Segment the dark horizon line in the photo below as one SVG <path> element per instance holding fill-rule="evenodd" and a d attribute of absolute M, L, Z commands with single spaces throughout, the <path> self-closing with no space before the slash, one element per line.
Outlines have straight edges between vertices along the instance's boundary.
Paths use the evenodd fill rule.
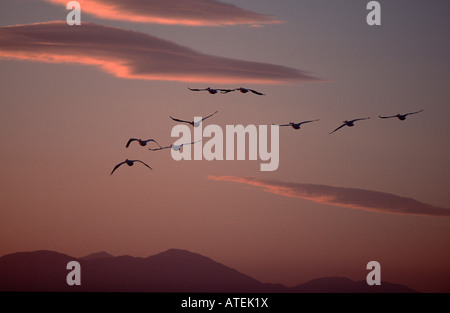
<path fill-rule="evenodd" d="M 268 293 L 292 293 L 329 292 L 320 288 L 339 288 L 339 286 L 345 289 L 341 292 L 348 292 L 353 293 L 360 292 L 365 293 L 366 288 L 373 287 L 374 291 L 381 288 L 400 288 L 400 292 L 407 293 L 422 293 L 405 285 L 384 281 L 383 280 L 381 286 L 368 286 L 365 280 L 354 280 L 347 277 L 338 275 L 313 278 L 289 287 L 281 283 L 269 283 L 263 282 L 224 264 L 216 261 L 206 256 L 184 249 L 170 248 L 166 250 L 146 257 L 137 257 L 129 255 L 124 255 L 114 256 L 104 250 L 86 255 L 82 257 L 74 257 L 67 254 L 52 250 L 45 250 L 21 251 L 7 254 L 0 256 L 0 260 L 5 257 L 20 254 L 34 254 L 38 253 L 57 254 L 76 261 L 88 262 L 101 259 L 106 259 L 129 258 L 146 260 L 156 256 L 164 255 L 173 252 L 177 253 L 177 258 L 181 252 L 187 255 L 193 255 L 200 259 L 205 259 L 217 265 L 231 270 L 236 273 L 254 281 L 262 288 L 268 288 Z M 363 290 L 361 291 L 345 291 L 347 287 L 351 290 Z M 323 287 L 327 282 L 332 285 Z M 101 255 L 98 257 L 89 258 L 96 255 Z M 178 291 L 167 291 L 171 293 Z M 311 289 L 314 291 L 309 291 Z"/>

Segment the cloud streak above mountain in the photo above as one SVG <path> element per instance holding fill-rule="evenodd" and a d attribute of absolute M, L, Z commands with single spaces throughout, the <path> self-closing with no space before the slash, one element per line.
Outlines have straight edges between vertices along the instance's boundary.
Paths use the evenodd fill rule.
<path fill-rule="evenodd" d="M 260 179 L 253 177 L 219 176 L 207 176 L 210 180 L 233 182 L 258 187 L 267 192 L 287 197 L 304 199 L 319 203 L 348 208 L 357 209 L 381 213 L 401 214 L 431 216 L 450 216 L 450 209 L 438 207 L 423 203 L 410 198 L 403 197 L 388 193 L 361 189 L 336 187 L 332 186 L 315 184 L 294 183 L 282 182 L 274 180 Z"/>
<path fill-rule="evenodd" d="M 316 81 L 319 80 L 300 70 L 273 64 L 246 61 L 204 54 L 187 47 L 143 33 L 90 23 L 84 23 L 80 26 L 68 26 L 64 21 L 49 22 L 14 26 L 0 27 L 0 57 L 7 58 L 56 63 L 75 63 L 95 66 L 117 77 L 133 79 L 179 81 L 188 82 L 241 83 L 262 83 L 273 84 L 298 81 Z"/>
<path fill-rule="evenodd" d="M 83 12 L 100 18 L 112 20 L 118 20 L 143 23 L 152 23 L 173 25 L 194 26 L 219 26 L 242 25 L 259 26 L 263 24 L 276 24 L 281 22 L 270 16 L 257 13 L 243 9 L 231 4 L 224 3 L 214 0 L 154 0 L 150 1 L 146 0 L 78 0 Z M 65 7 L 69 0 L 44 0 L 47 2 L 60 5 Z"/>

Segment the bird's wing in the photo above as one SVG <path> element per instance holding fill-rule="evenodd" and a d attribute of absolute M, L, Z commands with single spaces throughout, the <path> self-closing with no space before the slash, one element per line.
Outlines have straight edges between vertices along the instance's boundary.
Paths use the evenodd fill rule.
<path fill-rule="evenodd" d="M 303 124 L 317 121 L 320 119 L 316 119 L 314 120 L 304 121 L 298 124 L 301 124 L 299 125 Z"/>
<path fill-rule="evenodd" d="M 189 90 L 194 91 L 204 91 L 207 89 L 195 89 L 188 87 Z"/>
<path fill-rule="evenodd" d="M 418 111 L 405 114 L 405 116 L 408 115 L 419 113 L 423 111 L 423 109 Z"/>
<path fill-rule="evenodd" d="M 202 120 L 202 121 L 212 116 L 217 113 L 219 112 L 217 111 L 213 113 L 208 116 L 204 117 Z"/>
<path fill-rule="evenodd" d="M 237 89 L 219 89 L 223 95 L 224 94 L 231 92 L 233 92 Z"/>
<path fill-rule="evenodd" d="M 127 162 L 125 161 L 123 162 L 122 162 L 116 165 L 113 170 L 112 169 L 111 176 L 113 174 L 115 170 L 123 164 Z"/>
<path fill-rule="evenodd" d="M 150 151 L 157 151 L 170 148 L 173 146 L 165 146 L 167 147 L 154 148 L 156 149 L 149 148 Z"/>
<path fill-rule="evenodd" d="M 160 148 L 161 146 L 160 145 L 156 140 L 152 139 L 148 139 L 144 142 L 151 142 L 149 141 L 155 142 Z"/>
<path fill-rule="evenodd" d="M 343 124 L 334 130 L 335 131 L 330 132 L 330 134 L 334 133 L 335 132 L 346 125 L 345 123 Z"/>
<path fill-rule="evenodd" d="M 137 140 L 139 139 L 134 138 L 130 138 L 126 145 L 126 148 L 128 148 L 131 143 L 132 142 Z"/>
<path fill-rule="evenodd" d="M 187 145 L 194 144 L 203 140 L 199 140 L 197 141 L 188 143 L 184 143 L 183 145 Z"/>
<path fill-rule="evenodd" d="M 360 118 L 352 120 L 351 122 L 355 122 L 356 121 L 370 119 L 370 117 L 366 117 L 368 118 Z"/>
<path fill-rule="evenodd" d="M 279 127 L 284 126 L 291 126 L 291 124 L 281 124 L 276 126 L 281 126 Z M 275 125 L 274 123 L 273 125 Z"/>
<path fill-rule="evenodd" d="M 255 94 L 260 95 L 266 95 L 264 94 L 259 92 L 251 89 L 248 90 Z"/>
<path fill-rule="evenodd" d="M 378 117 L 384 119 L 396 117 L 396 115 L 392 115 L 394 116 L 380 116 Z"/>
<path fill-rule="evenodd" d="M 151 170 L 152 170 L 152 168 L 144 162 L 140 160 L 134 160 L 134 162 L 139 162 L 146 166 L 147 167 Z"/>
<path fill-rule="evenodd" d="M 192 122 L 188 121 L 174 118 L 171 116 L 170 117 L 171 119 L 178 122 L 189 123 L 189 124 Z"/>

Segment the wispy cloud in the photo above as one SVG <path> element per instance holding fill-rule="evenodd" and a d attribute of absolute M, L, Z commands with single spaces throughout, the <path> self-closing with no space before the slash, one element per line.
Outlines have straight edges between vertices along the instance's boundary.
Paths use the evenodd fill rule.
<path fill-rule="evenodd" d="M 300 70 L 278 65 L 246 61 L 203 54 L 187 47 L 143 33 L 90 23 L 84 23 L 80 26 L 69 26 L 64 22 L 59 21 L 16 26 L 0 27 L 0 57 L 56 63 L 75 63 L 96 66 L 118 77 L 134 79 L 226 83 L 278 83 L 290 81 L 313 81 L 317 79 Z"/>
<path fill-rule="evenodd" d="M 420 202 L 410 198 L 403 197 L 388 193 L 361 189 L 336 187 L 332 186 L 315 184 L 293 183 L 282 182 L 274 180 L 260 179 L 252 177 L 220 176 L 208 176 L 210 180 L 233 182 L 258 187 L 267 192 L 287 197 L 304 199 L 319 203 L 354 209 L 357 209 L 381 213 L 402 214 L 432 216 L 450 216 L 450 209 L 434 206 Z"/>
<path fill-rule="evenodd" d="M 224 3 L 214 0 L 105 0 L 78 0 L 81 6 L 83 14 L 84 12 L 103 19 L 129 21 L 133 22 L 193 26 L 212 26 L 243 25 L 250 25 L 275 24 L 281 22 L 268 15 L 265 15 L 242 9 L 234 5 Z M 69 0 L 44 0 L 65 7 Z"/>

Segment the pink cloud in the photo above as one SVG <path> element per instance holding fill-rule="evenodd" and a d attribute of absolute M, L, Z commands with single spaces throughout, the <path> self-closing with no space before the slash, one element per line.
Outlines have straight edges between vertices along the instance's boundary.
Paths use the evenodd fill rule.
<path fill-rule="evenodd" d="M 80 26 L 69 26 L 64 22 L 59 21 L 16 26 L 0 27 L 0 57 L 16 59 L 57 63 L 75 63 L 95 66 L 117 77 L 134 79 L 180 81 L 187 82 L 242 83 L 269 83 L 273 84 L 292 81 L 316 81 L 319 80 L 300 70 L 272 64 L 246 61 L 203 54 L 187 47 L 143 33 L 90 23 L 84 23 Z"/>
<path fill-rule="evenodd" d="M 152 23 L 174 25 L 197 26 L 219 26 L 238 25 L 242 24 L 247 25 L 275 24 L 280 22 L 269 16 L 242 9 L 236 6 L 212 0 L 121 0 L 78 0 L 82 9 L 82 13 L 87 13 L 103 19 L 129 21 L 143 23 Z M 51 3 L 60 5 L 65 7 L 69 0 L 44 0 Z"/>
<path fill-rule="evenodd" d="M 432 216 L 450 216 L 450 209 L 434 206 L 420 202 L 410 198 L 403 197 L 388 193 L 354 188 L 346 188 L 315 184 L 293 183 L 280 182 L 275 180 L 260 179 L 252 177 L 220 176 L 208 176 L 209 180 L 233 182 L 262 188 L 266 192 L 292 198 L 306 199 L 315 202 L 336 206 L 382 213 L 401 214 Z"/>

